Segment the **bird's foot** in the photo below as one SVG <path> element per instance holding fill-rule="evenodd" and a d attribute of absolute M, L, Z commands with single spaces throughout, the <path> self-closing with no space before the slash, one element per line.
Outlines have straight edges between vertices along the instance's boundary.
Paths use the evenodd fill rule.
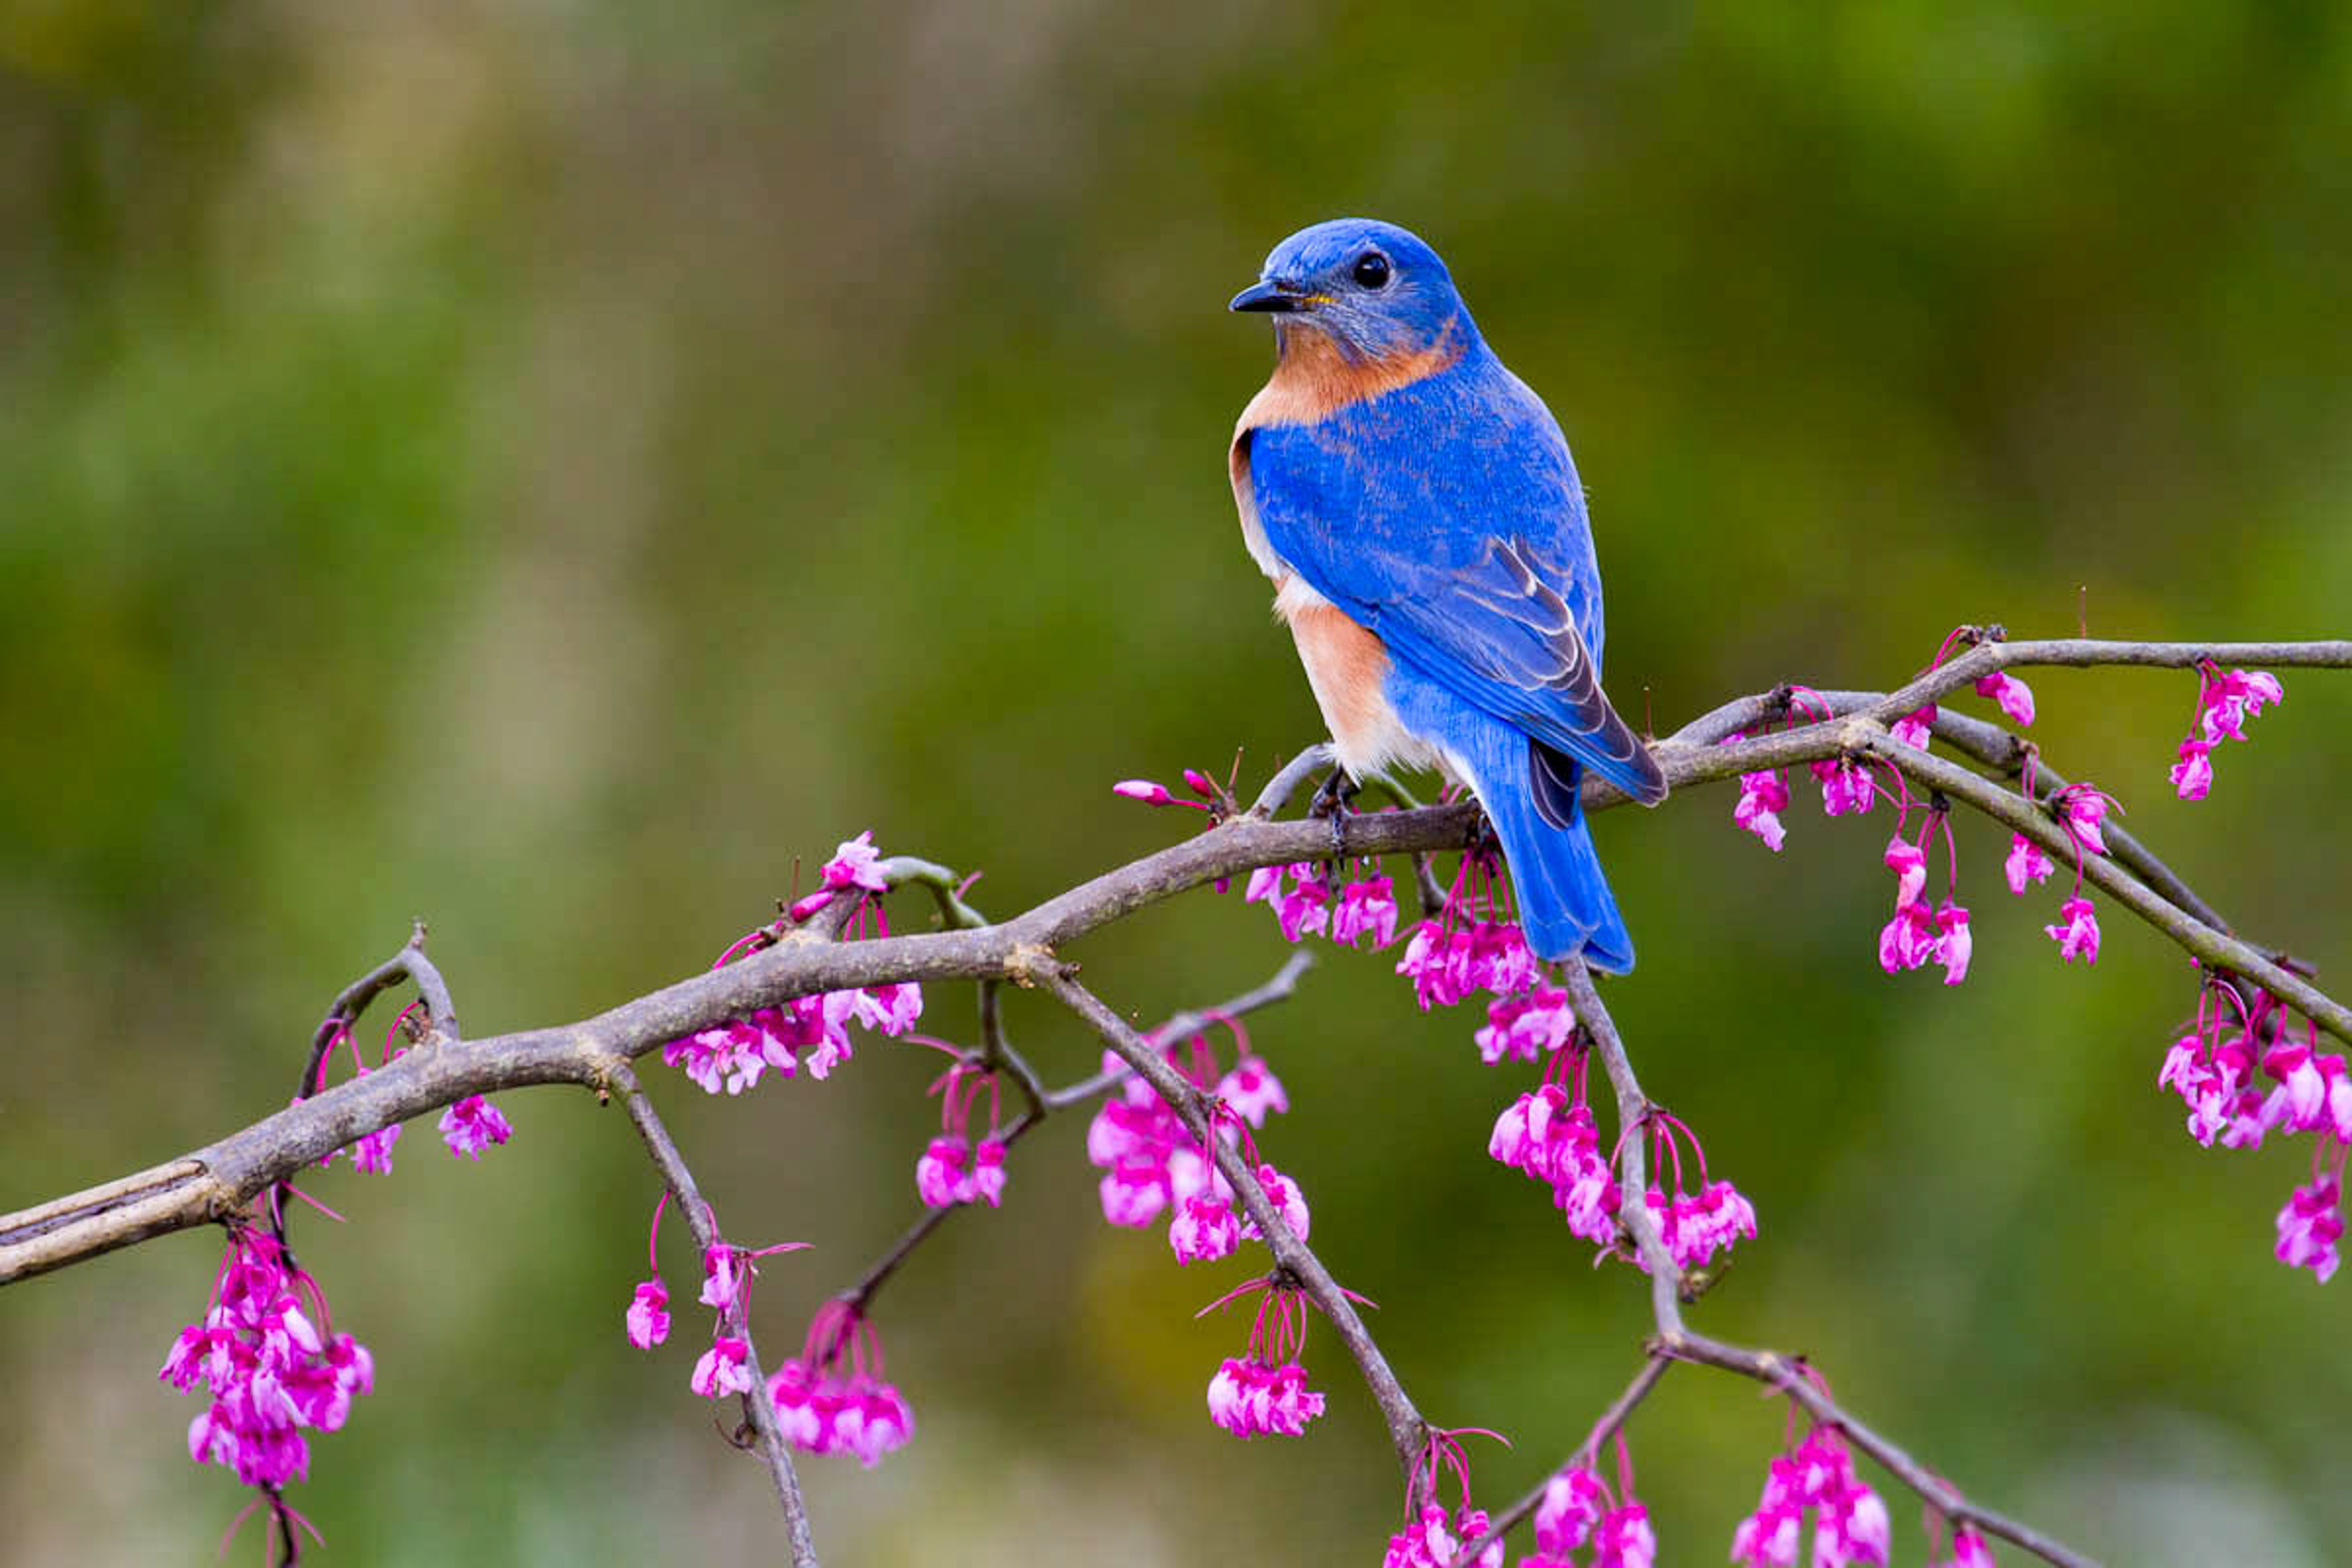
<path fill-rule="evenodd" d="M 1353 812 L 1351 804 L 1362 788 L 1343 767 L 1335 767 L 1318 788 L 1307 809 L 1308 817 L 1327 817 L 1330 826 L 1333 859 L 1341 862 L 1348 858 L 1347 824 Z"/>

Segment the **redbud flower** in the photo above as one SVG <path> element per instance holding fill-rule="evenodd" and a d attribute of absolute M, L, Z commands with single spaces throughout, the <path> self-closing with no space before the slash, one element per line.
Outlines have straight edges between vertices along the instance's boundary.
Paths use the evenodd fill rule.
<path fill-rule="evenodd" d="M 1305 1241 L 1309 1233 L 1309 1216 L 1306 1203 L 1296 1183 L 1285 1177 L 1273 1165 L 1261 1163 L 1257 1166 L 1255 1174 L 1268 1201 L 1297 1240 Z M 1245 1222 L 1242 1234 L 1248 1240 L 1263 1240 L 1255 1221 Z"/>
<path fill-rule="evenodd" d="M 776 1408 L 781 1429 L 791 1446 L 811 1453 L 850 1452 L 869 1468 L 910 1440 L 913 1428 L 912 1410 L 896 1387 L 884 1381 L 881 1341 L 869 1322 L 849 1304 L 836 1298 L 821 1305 L 813 1318 L 801 1356 L 785 1361 L 768 1380 L 768 1395 Z"/>
<path fill-rule="evenodd" d="M 729 1394 L 750 1393 L 755 1384 L 746 1364 L 749 1344 L 740 1338 L 718 1336 L 698 1361 L 690 1377 L 690 1389 L 697 1394 L 713 1399 Z"/>
<path fill-rule="evenodd" d="M 1931 703 L 1894 721 L 1889 727 L 1890 737 L 1903 744 L 1921 750 L 1929 749 L 1932 737 L 1932 727 L 1938 714 L 1937 706 Z"/>
<path fill-rule="evenodd" d="M 1940 933 L 1938 958 L 1945 968 L 1945 984 L 1957 985 L 1966 978 L 1973 951 L 1969 911 L 1947 896 L 1937 910 L 1936 920 Z"/>
<path fill-rule="evenodd" d="M 1535 1537 L 1541 1552 L 1562 1558 L 1588 1544 L 1593 1529 L 1611 1506 L 1607 1488 L 1595 1471 L 1582 1466 L 1573 1466 L 1554 1474 L 1547 1482 L 1534 1516 Z"/>
<path fill-rule="evenodd" d="M 626 1335 L 631 1345 L 642 1349 L 648 1349 L 666 1341 L 670 1326 L 670 1315 L 667 1307 L 668 1294 L 665 1286 L 658 1277 L 638 1284 L 625 1316 Z"/>
<path fill-rule="evenodd" d="M 1169 1245 L 1179 1264 L 1223 1258 L 1237 1251 L 1241 1239 L 1241 1224 L 1229 1199 L 1203 1194 L 1188 1198 L 1179 1204 L 1168 1234 Z"/>
<path fill-rule="evenodd" d="M 463 1154 L 477 1159 L 482 1149 L 490 1145 L 503 1145 L 511 1139 L 513 1130 L 507 1118 L 481 1095 L 473 1095 L 459 1101 L 446 1109 L 439 1122 L 439 1130 L 453 1156 Z"/>
<path fill-rule="evenodd" d="M 1741 773 L 1740 777 L 1740 792 L 1734 812 L 1735 826 L 1755 834 L 1775 853 L 1780 852 L 1785 841 L 1785 828 L 1777 814 L 1789 807 L 1789 797 L 1785 777 L 1777 768 Z M 1737 731 L 1721 740 L 1718 745 L 1734 745 L 1746 738 L 1743 731 Z"/>
<path fill-rule="evenodd" d="M 283 1249 L 268 1234 L 241 1224 L 234 1227 L 202 1320 L 181 1329 L 158 1377 L 185 1393 L 204 1383 L 213 1396 L 210 1405 L 191 1422 L 186 1436 L 192 1460 L 231 1468 L 242 1484 L 273 1490 L 308 1474 L 309 1449 L 303 1429 L 331 1432 L 346 1424 L 353 1396 L 372 1391 L 372 1356 L 348 1334 L 321 1335 L 303 1302 L 325 1323 L 326 1303 L 315 1278 L 289 1265 Z"/>
<path fill-rule="evenodd" d="M 1932 913 L 1923 901 L 1899 906 L 1882 930 L 1879 941 L 1879 960 L 1884 970 L 1890 974 L 1918 968 L 1939 957 L 1942 940 L 1936 933 Z"/>
<path fill-rule="evenodd" d="M 922 1016 L 923 999 L 919 984 L 911 981 L 888 983 L 862 989 L 851 994 L 853 1016 L 863 1026 L 890 1037 L 902 1036 Z"/>
<path fill-rule="evenodd" d="M 392 1168 L 391 1155 L 392 1149 L 404 1130 L 403 1124 L 394 1123 L 357 1140 L 352 1150 L 353 1163 L 358 1170 L 365 1173 L 389 1174 Z"/>
<path fill-rule="evenodd" d="M 1001 1207 L 1006 1178 L 1004 1168 L 1006 1146 L 1003 1140 L 992 1136 L 981 1140 L 975 1150 L 973 1170 L 967 1180 L 963 1202 L 981 1201 L 992 1207 Z"/>
<path fill-rule="evenodd" d="M 1848 813 L 1865 814 L 1871 810 L 1876 797 L 1876 788 L 1867 769 L 1840 756 L 1837 759 L 1812 761 L 1809 766 L 1814 776 L 1822 785 L 1825 813 L 1832 817 Z"/>
<path fill-rule="evenodd" d="M 1262 1291 L 1248 1348 L 1243 1356 L 1225 1358 L 1207 1386 L 1207 1404 L 1212 1422 L 1239 1437 L 1302 1434 L 1306 1424 L 1324 1414 L 1325 1396 L 1305 1388 L 1305 1372 L 1298 1357 L 1303 1350 L 1308 1302 L 1297 1287 L 1262 1278 L 1248 1283 L 1202 1309 L 1202 1314 L 1229 1304 L 1250 1291 Z"/>
<path fill-rule="evenodd" d="M 1995 671 L 1978 679 L 1974 686 L 1978 694 L 1992 699 L 2005 715 L 2021 726 L 2030 726 L 2035 719 L 2035 708 L 2034 696 L 2024 681 L 2003 671 Z"/>
<path fill-rule="evenodd" d="M 2063 823 L 2079 847 L 2099 854 L 2107 854 L 2100 826 L 2109 808 L 2109 800 L 2104 794 L 2086 785 L 2070 785 L 2059 797 Z"/>
<path fill-rule="evenodd" d="M 2323 1284 L 2336 1271 L 2340 1260 L 2336 1245 L 2345 1230 L 2340 1205 L 2340 1181 L 2334 1174 L 2319 1176 L 2310 1185 L 2297 1187 L 2277 1217 L 2278 1240 L 2275 1250 L 2277 1258 L 2289 1267 L 2309 1267 Z"/>
<path fill-rule="evenodd" d="M 1890 841 L 1884 855 L 1884 863 L 1896 873 L 1898 880 L 1895 905 L 1898 911 L 1917 904 L 1924 889 L 1927 874 L 1924 851 L 1918 846 L 1908 843 L 1899 833 Z"/>
<path fill-rule="evenodd" d="M 1657 1541 L 1644 1504 L 1632 1499 L 1603 1517 L 1595 1527 L 1593 1568 L 1653 1568 L 1657 1550 Z"/>
<path fill-rule="evenodd" d="M 2099 954 L 2100 932 L 2092 902 L 2079 895 L 2068 900 L 2060 908 L 2065 925 L 2045 926 L 2045 934 L 2059 942 L 2061 960 L 2070 962 L 2081 956 L 2086 963 L 2095 963 Z"/>
<path fill-rule="evenodd" d="M 1540 1061 L 1568 1042 L 1577 1025 L 1565 991 L 1541 984 L 1534 990 L 1520 995 L 1503 997 L 1490 1004 L 1488 1024 L 1474 1034 L 1483 1060 L 1491 1065 L 1508 1056 L 1531 1062 Z"/>
<path fill-rule="evenodd" d="M 2244 741 L 2243 720 L 2258 715 L 2264 706 L 2283 701 L 2282 685 L 2274 675 L 2263 671 L 2234 670 L 2223 675 L 2209 669 L 2204 673 L 2200 697 L 2199 730 L 2209 743 L 2225 739 Z"/>
<path fill-rule="evenodd" d="M 2168 772 L 2180 800 L 2201 801 L 2207 798 L 2213 782 L 2213 769 L 2209 755 L 2214 743 L 2188 736 L 2180 743 L 2179 760 Z"/>
<path fill-rule="evenodd" d="M 1929 1568 L 1996 1568 L 1994 1556 L 1984 1538 L 1965 1526 L 1955 1530 L 1951 1544 L 1951 1557 L 1931 1564 Z"/>
<path fill-rule="evenodd" d="M 1152 806 L 1165 806 L 1176 800 L 1165 787 L 1155 782 L 1142 779 L 1131 779 L 1118 782 L 1112 786 L 1114 794 Z"/>
<path fill-rule="evenodd" d="M 1347 883 L 1330 917 L 1330 935 L 1335 942 L 1353 947 L 1360 937 L 1369 936 L 1376 952 L 1394 941 L 1399 915 L 1390 876 L 1382 875 Z"/>
<path fill-rule="evenodd" d="M 2010 851 L 2004 862 L 2004 876 L 2012 893 L 2022 895 L 2030 884 L 2044 880 L 2052 874 L 2054 865 L 2037 844 L 2021 833 L 2014 834 Z"/>
<path fill-rule="evenodd" d="M 872 842 L 871 829 L 859 833 L 856 839 L 838 844 L 834 858 L 825 862 L 821 869 L 822 887 L 835 891 L 853 888 L 875 893 L 887 892 L 889 885 L 878 868 L 880 857 Z"/>
<path fill-rule="evenodd" d="M 938 1208 L 952 1206 L 961 1201 L 960 1194 L 966 1179 L 964 1165 L 970 1149 L 965 1138 L 942 1135 L 931 1140 L 916 1165 L 916 1184 L 919 1198 L 927 1206 Z"/>
<path fill-rule="evenodd" d="M 1259 1056 L 1244 1056 L 1217 1084 L 1216 1094 L 1253 1128 L 1262 1128 L 1269 1113 L 1288 1111 L 1289 1103 L 1283 1086 Z"/>

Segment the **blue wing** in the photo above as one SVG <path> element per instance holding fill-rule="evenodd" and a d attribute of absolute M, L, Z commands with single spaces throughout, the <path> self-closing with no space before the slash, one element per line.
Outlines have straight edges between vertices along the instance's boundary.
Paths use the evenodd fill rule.
<path fill-rule="evenodd" d="M 1252 500 L 1272 550 L 1327 599 L 1381 637 L 1393 659 L 1648 804 L 1664 797 L 1664 775 L 1599 688 L 1601 615 L 1598 575 L 1576 473 L 1564 440 L 1544 404 L 1482 347 L 1438 375 L 1335 412 L 1316 424 L 1265 426 L 1246 434 Z M 1552 782 L 1573 792 L 1574 767 L 1560 766 Z"/>

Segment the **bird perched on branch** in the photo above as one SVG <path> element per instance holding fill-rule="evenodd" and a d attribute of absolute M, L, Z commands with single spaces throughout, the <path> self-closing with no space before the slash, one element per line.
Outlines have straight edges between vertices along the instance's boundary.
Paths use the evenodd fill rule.
<path fill-rule="evenodd" d="M 1588 768 L 1647 806 L 1668 793 L 1661 768 L 1601 692 L 1602 592 L 1581 487 L 1564 438 L 1545 405 L 1486 345 L 1437 253 L 1406 229 L 1352 218 L 1315 224 L 1282 241 L 1230 309 L 1272 316 L 1279 355 L 1272 377 L 1242 414 L 1229 453 L 1230 475 L 1249 551 L 1277 587 L 1275 611 L 1289 624 L 1347 778 L 1359 781 L 1395 766 L 1440 766 L 1473 789 L 1505 850 L 1528 944 L 1541 958 L 1582 956 L 1595 968 L 1628 971 L 1634 950 L 1591 841 L 1578 784 Z"/>

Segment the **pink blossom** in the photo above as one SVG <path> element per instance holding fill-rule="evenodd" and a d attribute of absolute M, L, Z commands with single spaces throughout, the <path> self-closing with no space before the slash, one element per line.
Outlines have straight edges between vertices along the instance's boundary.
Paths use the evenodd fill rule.
<path fill-rule="evenodd" d="M 699 1396 L 714 1398 L 730 1394 L 749 1393 L 756 1386 L 746 1364 L 748 1343 L 738 1338 L 720 1335 L 699 1359 L 690 1377 L 690 1389 Z"/>
<path fill-rule="evenodd" d="M 1176 800 L 1165 787 L 1155 782 L 1143 779 L 1122 780 L 1112 786 L 1114 794 L 1152 806 L 1165 806 Z"/>
<path fill-rule="evenodd" d="M 2077 896 L 2067 900 L 2060 910 L 2065 924 L 2045 926 L 2045 934 L 2058 942 L 2062 960 L 2070 962 L 2081 956 L 2086 963 L 2095 963 L 2099 955 L 2100 933 L 2093 905 L 2085 898 Z"/>
<path fill-rule="evenodd" d="M 1929 749 L 1932 736 L 1932 728 L 1938 715 L 1937 706 L 1931 703 L 1896 720 L 1889 727 L 1890 736 L 1899 743 L 1921 750 Z"/>
<path fill-rule="evenodd" d="M 1213 1422 L 1237 1436 L 1248 1439 L 1267 1435 L 1301 1436 L 1307 1423 L 1324 1414 L 1325 1395 L 1306 1389 L 1304 1368 L 1295 1360 L 1272 1365 L 1246 1358 L 1226 1358 L 1208 1385 L 1207 1405 Z"/>
<path fill-rule="evenodd" d="M 1921 848 L 1906 841 L 1898 833 L 1889 843 L 1883 857 L 1884 862 L 1898 878 L 1895 906 L 1900 911 L 1919 902 L 1927 878 L 1926 859 Z"/>
<path fill-rule="evenodd" d="M 722 1242 L 706 1249 L 705 1256 L 706 1279 L 699 1297 L 700 1301 L 724 1313 L 742 1299 L 749 1283 L 750 1269 L 748 1262 L 736 1248 Z"/>
<path fill-rule="evenodd" d="M 869 1468 L 909 1441 L 913 1431 L 912 1411 L 898 1388 L 882 1379 L 880 1344 L 869 1323 L 837 1299 L 821 1305 L 810 1327 L 803 1355 L 785 1361 L 768 1380 L 767 1391 L 787 1442 L 808 1453 L 851 1453 Z"/>
<path fill-rule="evenodd" d="M 2208 797 L 2213 781 L 2213 769 L 2210 757 L 2214 742 L 2190 737 L 2180 742 L 2179 760 L 2168 772 L 2180 800 L 2202 801 Z"/>
<path fill-rule="evenodd" d="M 923 1008 L 923 999 L 920 984 L 913 982 L 895 982 L 862 989 L 851 994 L 853 1014 L 858 1023 L 885 1036 L 896 1037 L 903 1035 L 920 1018 Z"/>
<path fill-rule="evenodd" d="M 887 892 L 889 885 L 879 870 L 879 853 L 872 844 L 871 829 L 838 845 L 834 858 L 825 862 L 821 870 L 822 887 L 837 891 L 852 888 L 877 893 Z"/>
<path fill-rule="evenodd" d="M 2004 671 L 1993 671 L 1975 682 L 1975 689 L 1979 695 L 1992 699 L 2004 714 L 2020 726 L 2032 726 L 2035 717 L 2035 707 L 2033 693 L 2024 681 Z"/>
<path fill-rule="evenodd" d="M 2069 786 L 2061 795 L 2062 817 L 2072 837 L 2082 849 L 2102 855 L 2107 853 L 2100 826 L 2109 808 L 2109 802 L 2101 793 L 2087 786 Z"/>
<path fill-rule="evenodd" d="M 1285 1177 L 1271 1164 L 1261 1163 L 1254 1172 L 1268 1201 L 1297 1240 L 1305 1241 L 1309 1233 L 1309 1216 L 1306 1203 L 1296 1183 Z M 1255 1221 L 1246 1222 L 1242 1233 L 1246 1240 L 1263 1240 Z"/>
<path fill-rule="evenodd" d="M 308 1474 L 309 1446 L 302 1430 L 332 1432 L 346 1423 L 354 1396 L 372 1392 L 372 1356 L 348 1334 L 321 1337 L 299 1303 L 306 1298 L 324 1310 L 315 1279 L 290 1266 L 273 1237 L 249 1228 L 234 1229 L 204 1318 L 181 1329 L 158 1378 L 186 1393 L 207 1384 L 213 1398 L 188 1426 L 190 1458 L 227 1466 L 247 1485 L 274 1489 Z"/>
<path fill-rule="evenodd" d="M 961 1202 L 980 1201 L 993 1208 L 1001 1206 L 1006 1180 L 1004 1165 L 1006 1146 L 1002 1139 L 992 1136 L 981 1140 L 975 1148 L 973 1167 L 961 1193 Z"/>
<path fill-rule="evenodd" d="M 1788 808 L 1790 798 L 1785 779 L 1778 770 L 1769 769 L 1740 774 L 1740 791 L 1734 812 L 1735 826 L 1757 835 L 1772 852 L 1779 853 L 1785 845 L 1786 829 L 1778 814 Z"/>
<path fill-rule="evenodd" d="M 2012 893 L 2022 895 L 2030 884 L 2045 880 L 2054 870 L 2053 863 L 2037 844 L 2020 833 L 2013 835 L 2012 845 L 2004 863 L 2004 876 Z"/>
<path fill-rule="evenodd" d="M 1973 1530 L 1962 1527 L 1955 1530 L 1952 1540 L 1950 1558 L 1932 1563 L 1929 1568 L 1996 1568 L 1995 1560 L 1987 1542 Z"/>
<path fill-rule="evenodd" d="M 403 1124 L 394 1123 L 359 1139 L 351 1148 L 354 1166 L 363 1173 L 389 1174 L 392 1168 L 392 1149 L 404 1130 Z"/>
<path fill-rule="evenodd" d="M 1593 1535 L 1593 1568 L 1653 1568 L 1657 1549 L 1655 1534 L 1649 1522 L 1645 1505 L 1629 1497 L 1625 1503 L 1604 1516 L 1595 1527 Z"/>
<path fill-rule="evenodd" d="M 2244 741 L 2243 720 L 2258 715 L 2265 705 L 2283 701 L 2282 684 L 2269 672 L 2238 670 L 2205 681 L 2200 694 L 2199 729 L 2208 743 L 2226 739 Z"/>
<path fill-rule="evenodd" d="M 1678 1193 L 1670 1201 L 1660 1188 L 1652 1186 L 1645 1196 L 1645 1202 L 1659 1223 L 1661 1238 L 1678 1267 L 1688 1271 L 1705 1266 L 1717 1251 L 1728 1251 L 1738 1239 L 1752 1239 L 1757 1235 L 1754 1208 L 1728 1181 L 1717 1180 L 1708 1184 L 1697 1197 Z"/>
<path fill-rule="evenodd" d="M 1540 984 L 1534 991 L 1500 998 L 1489 1004 L 1489 1022 L 1474 1034 L 1483 1060 L 1492 1066 L 1506 1056 L 1534 1063 L 1566 1044 L 1574 1034 L 1577 1022 L 1564 990 Z"/>
<path fill-rule="evenodd" d="M 1732 1562 L 1748 1564 L 1752 1568 L 1793 1568 L 1800 1550 L 1805 1499 L 1802 1468 L 1790 1456 L 1779 1455 L 1772 1458 L 1757 1508 L 1736 1528 L 1731 1550 Z"/>
<path fill-rule="evenodd" d="M 1870 812 L 1876 798 L 1876 787 L 1867 769 L 1845 758 L 1813 761 L 1809 765 L 1814 777 L 1822 784 L 1825 813 L 1833 817 L 1848 813 L 1863 814 Z"/>
<path fill-rule="evenodd" d="M 2340 1208 L 2340 1183 L 2334 1175 L 2325 1175 L 2293 1190 L 2289 1200 L 2277 1216 L 2278 1239 L 2275 1250 L 2278 1260 L 2291 1267 L 2309 1267 L 2323 1284 L 2333 1275 L 2340 1261 L 2336 1245 L 2345 1228 Z"/>
<path fill-rule="evenodd" d="M 1337 943 L 1353 947 L 1361 937 L 1370 936 L 1373 950 L 1384 948 L 1395 940 L 1398 917 L 1392 878 L 1385 875 L 1347 883 L 1331 915 L 1330 936 Z"/>
<path fill-rule="evenodd" d="M 1241 1240 L 1241 1223 L 1228 1200 L 1204 1194 L 1187 1198 L 1179 1206 L 1167 1238 L 1179 1264 L 1223 1258 L 1237 1250 Z"/>
<path fill-rule="evenodd" d="M 1169 1199 L 1166 1177 L 1160 1165 L 1122 1161 L 1104 1174 L 1100 1183 L 1100 1197 L 1105 1218 L 1113 1225 L 1138 1227 L 1149 1224 L 1167 1206 Z"/>
<path fill-rule="evenodd" d="M 1945 969 L 1945 985 L 1958 985 L 1966 978 L 1973 952 L 1969 911 L 1947 896 L 1938 908 L 1936 917 L 1940 936 L 1937 956 Z"/>
<path fill-rule="evenodd" d="M 625 1316 L 626 1335 L 630 1344 L 639 1348 L 648 1349 L 666 1341 L 670 1326 L 670 1315 L 667 1307 L 668 1294 L 665 1286 L 658 1277 L 637 1285 Z"/>
<path fill-rule="evenodd" d="M 2263 1104 L 2261 1115 L 2266 1129 L 2295 1131 L 2316 1131 L 2328 1126 L 2329 1074 L 2328 1064 L 2332 1063 L 2334 1077 L 2342 1078 L 2343 1057 L 2316 1057 L 2308 1043 L 2281 1042 L 2264 1053 L 2262 1070 L 2278 1083 Z"/>
<path fill-rule="evenodd" d="M 1328 930 L 1332 893 L 1319 868 L 1302 862 L 1290 868 L 1294 886 L 1277 903 L 1278 922 L 1286 939 L 1297 943 L 1308 934 L 1318 934 Z"/>
<path fill-rule="evenodd" d="M 1562 1558 L 1588 1544 L 1594 1527 L 1609 1508 L 1608 1491 L 1595 1471 L 1577 1465 L 1556 1473 L 1547 1481 L 1534 1517 L 1535 1538 L 1542 1552 Z"/>
<path fill-rule="evenodd" d="M 965 1164 L 969 1152 L 965 1138 L 942 1135 L 931 1140 L 916 1165 L 916 1182 L 919 1200 L 929 1207 L 942 1208 L 954 1205 L 963 1200 L 961 1194 L 967 1179 Z"/>
<path fill-rule="evenodd" d="M 1287 879 L 1288 868 L 1281 866 L 1261 866 L 1251 872 L 1245 889 L 1245 902 L 1266 902 L 1272 905 L 1278 904 L 1284 896 L 1284 885 Z"/>
<path fill-rule="evenodd" d="M 1937 935 L 1933 914 L 1924 901 L 1899 906 L 1882 930 L 1879 941 L 1879 959 L 1885 971 L 1891 974 L 1918 968 L 1940 956 L 1942 939 Z"/>
<path fill-rule="evenodd" d="M 1262 1128 L 1269 1113 L 1288 1111 L 1289 1103 L 1283 1086 L 1260 1057 L 1250 1055 L 1242 1058 L 1218 1083 L 1216 1093 L 1238 1114 L 1252 1127 Z"/>
<path fill-rule="evenodd" d="M 453 1156 L 463 1154 L 478 1159 L 481 1150 L 490 1145 L 503 1145 L 511 1139 L 513 1130 L 507 1118 L 481 1095 L 466 1097 L 447 1108 L 439 1121 L 439 1130 Z"/>

